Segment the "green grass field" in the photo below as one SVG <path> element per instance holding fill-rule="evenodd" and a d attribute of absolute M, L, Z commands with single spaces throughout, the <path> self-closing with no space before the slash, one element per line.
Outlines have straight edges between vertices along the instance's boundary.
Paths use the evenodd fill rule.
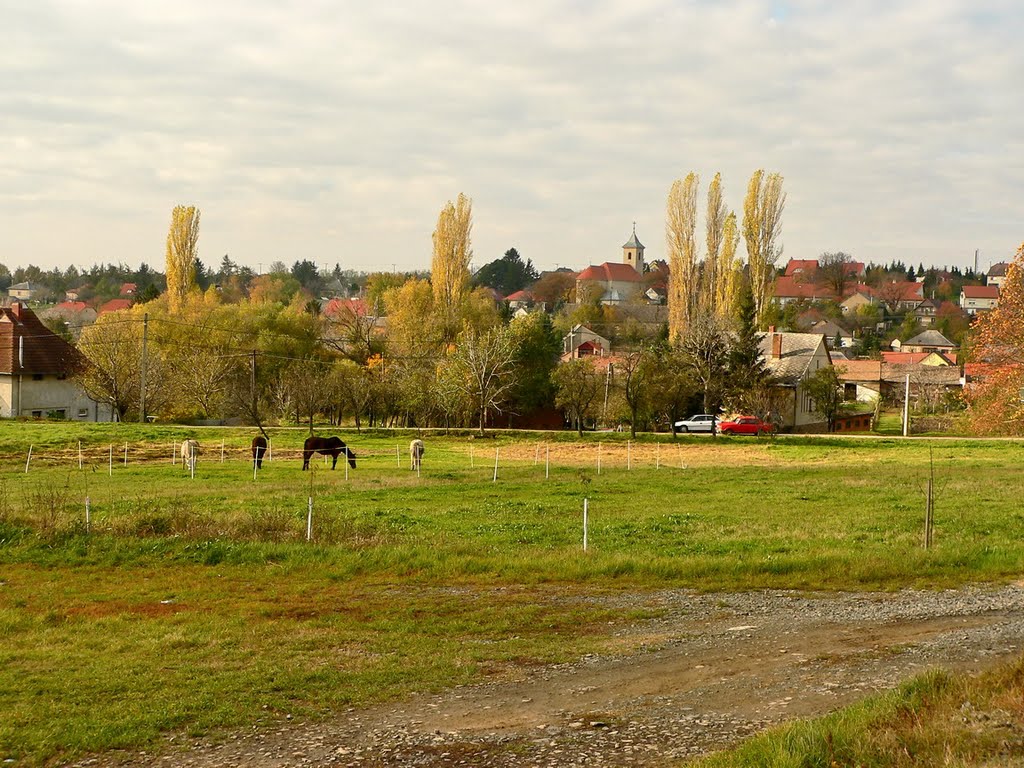
<path fill-rule="evenodd" d="M 567 660 L 608 647 L 614 629 L 647 613 L 642 600 L 628 616 L 597 608 L 584 598 L 598 590 L 666 588 L 739 590 L 771 587 L 857 590 L 932 587 L 1017 578 L 1024 564 L 1021 446 L 1011 442 L 716 438 L 626 440 L 626 435 L 503 435 L 493 439 L 429 436 L 422 475 L 408 471 L 408 435 L 340 433 L 359 455 L 357 469 L 329 471 L 317 456 L 309 473 L 300 471 L 303 431 L 274 430 L 272 459 L 254 480 L 247 449 L 253 430 L 7 422 L 0 425 L 0 712 L 0 752 L 33 763 L 112 748 L 151 746 L 162 733 L 242 726 L 279 715 L 323 716 L 339 708 L 501 675 L 514 667 Z M 925 483 L 933 463 L 936 482 L 934 547 L 921 549 Z M 192 435 L 204 446 L 194 479 L 172 461 L 172 445 Z M 582 550 L 583 499 L 589 500 L 588 552 Z M 312 541 L 306 542 L 308 498 L 313 497 Z"/>

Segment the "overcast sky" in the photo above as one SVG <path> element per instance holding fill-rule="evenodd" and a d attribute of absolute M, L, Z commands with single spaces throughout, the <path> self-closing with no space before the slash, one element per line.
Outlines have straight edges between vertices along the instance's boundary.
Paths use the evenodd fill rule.
<path fill-rule="evenodd" d="M 432 232 L 443 203 L 463 191 L 474 199 L 474 265 L 481 266 L 513 246 L 542 269 L 619 260 L 634 220 L 649 259 L 664 256 L 664 201 L 672 181 L 692 170 L 700 174 L 702 195 L 716 170 L 722 173 L 728 205 L 740 212 L 747 181 L 757 167 L 783 174 L 788 198 L 782 224 L 783 260 L 842 250 L 864 261 L 969 266 L 979 248 L 981 267 L 1010 257 L 1024 238 L 1024 8 L 1018 0 L 869 0 L 830 1 L 534 0 L 428 3 L 321 0 L 145 0 L 0 0 L 0 204 L 0 260 L 9 266 L 147 262 L 163 270 L 164 243 L 173 205 L 196 204 L 203 212 L 199 257 L 215 267 L 224 255 L 254 268 L 303 259 L 360 270 L 429 268 Z"/>

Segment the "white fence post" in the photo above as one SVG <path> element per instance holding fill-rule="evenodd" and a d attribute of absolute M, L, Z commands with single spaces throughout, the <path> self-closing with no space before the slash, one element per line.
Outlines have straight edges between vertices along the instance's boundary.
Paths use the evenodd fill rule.
<path fill-rule="evenodd" d="M 307 523 L 306 538 L 307 542 L 311 541 L 312 531 L 313 500 L 312 495 L 308 499 Z"/>
<path fill-rule="evenodd" d="M 80 440 L 78 443 L 78 459 L 79 469 L 81 470 L 83 468 L 82 445 Z"/>
<path fill-rule="evenodd" d="M 545 479 L 549 479 L 550 454 L 550 447 L 546 445 L 545 468 Z"/>
<path fill-rule="evenodd" d="M 112 477 L 112 443 L 108 447 L 108 475 Z"/>
<path fill-rule="evenodd" d="M 30 449 L 29 447 L 25 468 L 25 473 L 28 473 L 31 459 L 32 455 L 33 445 L 30 444 Z"/>
<path fill-rule="evenodd" d="M 491 481 L 496 483 L 498 476 L 499 449 L 496 447 L 495 454 L 495 459 L 493 475 L 493 481 Z"/>

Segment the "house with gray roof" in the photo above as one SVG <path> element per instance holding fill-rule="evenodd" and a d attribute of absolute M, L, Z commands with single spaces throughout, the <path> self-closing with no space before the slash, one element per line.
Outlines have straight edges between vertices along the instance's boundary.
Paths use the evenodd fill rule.
<path fill-rule="evenodd" d="M 825 422 L 815 410 L 814 402 L 803 390 L 801 384 L 823 367 L 833 365 L 824 334 L 777 332 L 771 327 L 768 333 L 763 334 L 760 341 L 760 352 L 773 381 L 773 398 L 771 419 L 783 430 L 802 432 L 825 431 Z"/>
<path fill-rule="evenodd" d="M 931 329 L 923 332 L 903 342 L 900 348 L 902 352 L 940 352 L 938 353 L 950 352 L 957 349 L 957 345 L 947 338 L 937 330 Z"/>

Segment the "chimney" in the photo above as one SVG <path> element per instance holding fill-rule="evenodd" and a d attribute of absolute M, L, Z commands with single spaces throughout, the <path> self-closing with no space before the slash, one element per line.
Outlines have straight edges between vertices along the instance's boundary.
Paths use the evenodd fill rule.
<path fill-rule="evenodd" d="M 768 328 L 768 333 L 773 334 L 774 334 L 776 330 L 776 326 L 771 324 Z"/>
<path fill-rule="evenodd" d="M 782 334 L 773 332 L 772 335 L 772 342 L 771 359 L 780 360 L 782 356 Z"/>
<path fill-rule="evenodd" d="M 22 306 L 19 301 L 12 302 L 10 307 L 13 318 L 20 319 L 22 315 Z"/>

